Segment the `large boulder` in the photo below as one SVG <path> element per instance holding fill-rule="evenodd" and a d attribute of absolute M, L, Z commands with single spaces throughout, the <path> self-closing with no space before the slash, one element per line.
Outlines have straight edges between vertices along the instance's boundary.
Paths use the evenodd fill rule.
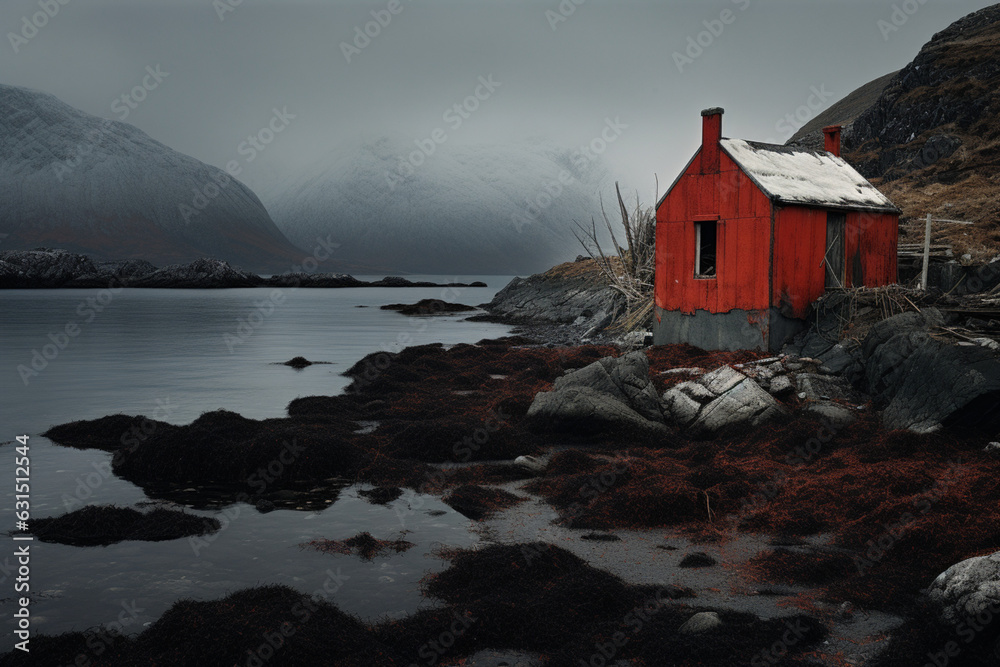
<path fill-rule="evenodd" d="M 695 437 L 710 437 L 727 427 L 740 426 L 756 426 L 786 414 L 787 410 L 752 379 L 728 366 L 723 366 L 690 382 L 681 383 L 664 393 L 661 403 L 665 413 L 672 421 Z"/>
<path fill-rule="evenodd" d="M 995 619 L 1000 613 L 1000 551 L 991 555 L 971 558 L 957 563 L 938 576 L 927 590 L 927 594 L 937 607 L 943 619 L 953 624 L 965 622 L 987 612 Z"/>
<path fill-rule="evenodd" d="M 649 362 L 644 353 L 637 351 L 618 358 L 608 357 L 566 374 L 556 380 L 551 391 L 538 393 L 527 413 L 529 427 L 535 430 L 590 432 L 604 432 L 625 429 L 629 432 L 667 433 L 657 393 L 648 376 Z"/>
<path fill-rule="evenodd" d="M 930 334 L 930 329 L 943 323 L 940 312 L 926 307 L 922 313 L 906 313 L 883 320 L 872 327 L 862 346 L 865 362 L 864 382 L 876 405 L 883 409 L 882 423 L 889 429 L 905 428 L 920 433 L 933 432 L 947 425 L 995 430 L 1000 423 L 1000 355 L 987 347 L 971 344 L 953 344 L 935 339 Z"/>

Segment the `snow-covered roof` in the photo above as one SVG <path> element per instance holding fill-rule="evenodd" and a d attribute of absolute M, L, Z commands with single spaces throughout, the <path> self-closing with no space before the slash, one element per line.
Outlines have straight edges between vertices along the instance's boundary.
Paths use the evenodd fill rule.
<path fill-rule="evenodd" d="M 898 211 L 892 202 L 843 159 L 825 151 L 814 151 L 797 148 L 732 139 L 721 139 L 720 146 L 770 199 L 791 204 Z"/>

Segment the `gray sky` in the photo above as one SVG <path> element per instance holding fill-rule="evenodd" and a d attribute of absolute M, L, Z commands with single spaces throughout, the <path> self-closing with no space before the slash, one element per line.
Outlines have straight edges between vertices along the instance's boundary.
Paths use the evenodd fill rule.
<path fill-rule="evenodd" d="M 291 1 L 251 0 L 6 0 L 0 6 L 0 82 L 43 90 L 88 113 L 121 120 L 125 103 L 111 104 L 143 82 L 148 66 L 167 73 L 125 119 L 168 146 L 220 167 L 240 157 L 239 144 L 268 125 L 275 108 L 297 116 L 241 174 L 241 179 L 261 194 L 288 173 L 357 138 L 387 134 L 420 141 L 441 127 L 454 144 L 547 138 L 576 148 L 598 138 L 608 118 L 628 126 L 603 155 L 613 175 L 651 200 L 654 172 L 662 185 L 670 183 L 699 144 L 701 108 L 725 106 L 724 134 L 734 137 L 783 142 L 791 133 L 781 119 L 809 102 L 815 88 L 824 94 L 811 100 L 823 109 L 861 84 L 906 64 L 932 35 L 960 17 L 992 3 L 979 0 L 659 0 L 462 0 Z M 444 111 L 476 92 L 480 76 L 500 83 L 457 128 L 445 121 Z M 13 46 L 9 33 L 19 33 L 43 4 L 59 10 L 35 34 Z M 375 36 L 347 58 L 342 47 L 355 41 L 355 28 L 375 33 L 376 19 L 388 19 Z M 674 52 L 693 57 L 678 67 Z M 689 50 L 689 38 L 705 46 Z"/>

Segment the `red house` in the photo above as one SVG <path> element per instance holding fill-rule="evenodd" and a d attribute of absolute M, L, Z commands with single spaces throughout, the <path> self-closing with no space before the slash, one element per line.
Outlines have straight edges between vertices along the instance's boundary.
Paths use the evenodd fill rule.
<path fill-rule="evenodd" d="M 703 111 L 703 134 L 701 147 L 656 207 L 656 240 L 654 344 L 687 343 L 706 349 L 759 349 L 776 351 L 803 326 L 811 304 L 829 288 L 888 285 L 895 282 L 899 210 L 840 156 L 840 126 L 825 127 L 826 151 L 815 151 L 721 137 L 722 108 Z"/>

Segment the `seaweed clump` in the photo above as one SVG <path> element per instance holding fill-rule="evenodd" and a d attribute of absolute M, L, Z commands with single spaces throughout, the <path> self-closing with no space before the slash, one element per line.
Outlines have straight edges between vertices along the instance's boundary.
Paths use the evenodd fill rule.
<path fill-rule="evenodd" d="M 478 521 L 491 516 L 494 512 L 508 508 L 525 501 L 526 499 L 501 489 L 489 488 L 471 485 L 457 487 L 442 501 L 468 518 Z"/>
<path fill-rule="evenodd" d="M 142 541 L 163 541 L 213 533 L 221 529 L 221 524 L 217 519 L 195 515 L 181 511 L 158 508 L 146 513 L 134 509 L 108 505 L 90 506 L 56 517 L 29 520 L 29 530 L 40 541 L 76 546 L 102 546 L 129 540 Z"/>
<path fill-rule="evenodd" d="M 414 543 L 402 539 L 392 540 L 381 540 L 374 538 L 369 532 L 363 532 L 345 540 L 334 540 L 320 539 L 301 544 L 301 548 L 307 548 L 331 554 L 356 555 L 367 561 L 371 560 L 377 556 L 385 555 L 390 551 L 401 553 L 415 546 Z"/>

